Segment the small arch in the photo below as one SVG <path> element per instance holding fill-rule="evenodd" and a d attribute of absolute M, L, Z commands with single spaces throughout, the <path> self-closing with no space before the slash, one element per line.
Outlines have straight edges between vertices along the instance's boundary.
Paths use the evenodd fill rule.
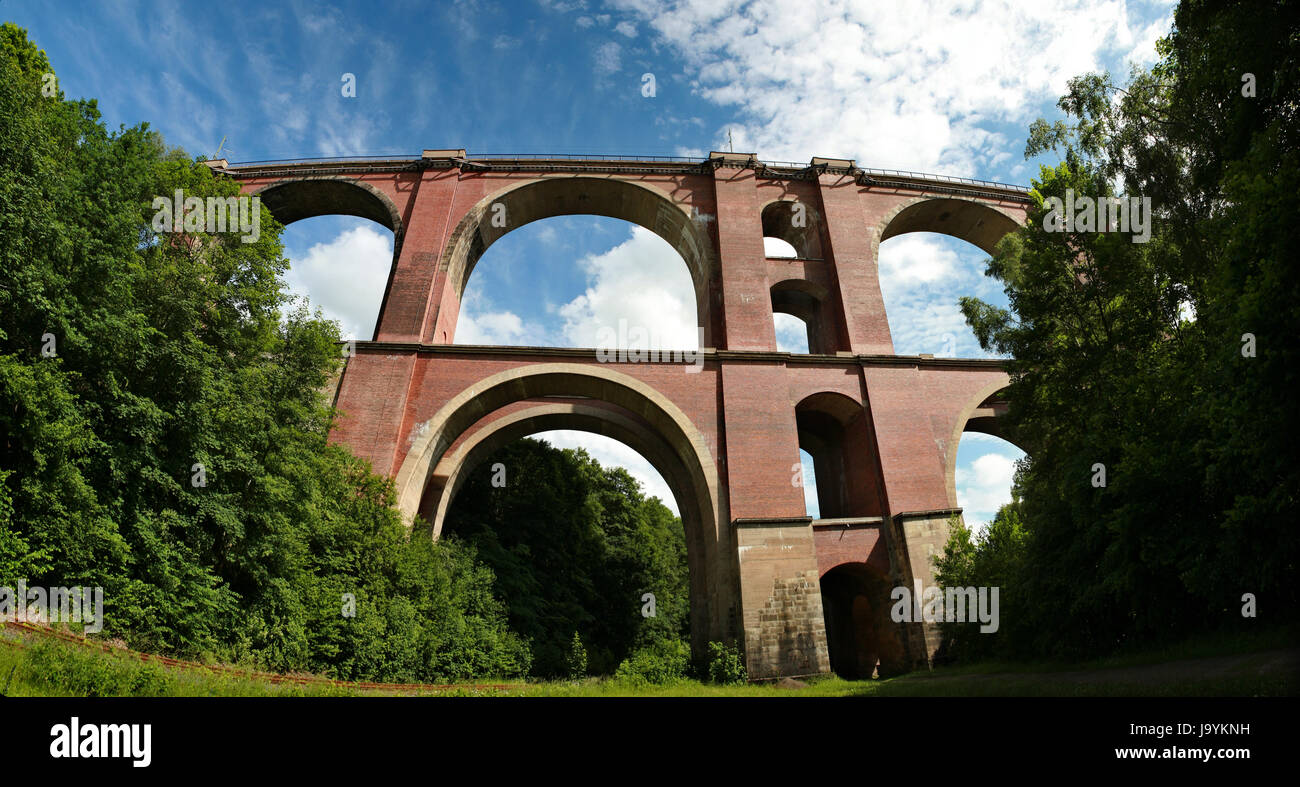
<path fill-rule="evenodd" d="M 886 677 L 908 670 L 898 624 L 890 619 L 892 583 L 886 575 L 865 563 L 854 562 L 837 565 L 823 574 L 820 583 L 830 665 L 835 674 L 846 679 L 869 679 L 876 675 Z"/>
<path fill-rule="evenodd" d="M 802 279 L 790 279 L 778 282 L 771 287 L 770 294 L 773 314 L 787 314 L 800 320 L 805 324 L 807 332 L 807 352 L 813 354 L 833 354 L 839 347 L 835 326 L 827 310 L 829 294 L 821 285 Z"/>
<path fill-rule="evenodd" d="M 853 517 L 877 516 L 881 514 L 880 489 L 878 468 L 871 451 L 870 424 L 863 404 L 837 392 L 819 392 L 807 396 L 796 405 L 795 412 L 799 448 L 810 455 L 813 461 L 819 517 L 823 519 Z"/>
<path fill-rule="evenodd" d="M 822 220 L 820 214 L 811 204 L 799 200 L 777 199 L 764 205 L 761 210 L 762 231 L 765 238 L 773 238 L 783 241 L 794 249 L 796 257 L 800 259 L 824 259 L 821 237 Z"/>
<path fill-rule="evenodd" d="M 916 197 L 900 204 L 878 222 L 873 240 L 873 259 L 879 259 L 879 244 L 892 237 L 913 232 L 933 232 L 948 235 L 969 242 L 989 254 L 993 253 L 997 243 L 1005 235 L 1017 229 L 1023 219 L 1019 219 L 1002 209 L 977 200 L 954 197 Z"/>

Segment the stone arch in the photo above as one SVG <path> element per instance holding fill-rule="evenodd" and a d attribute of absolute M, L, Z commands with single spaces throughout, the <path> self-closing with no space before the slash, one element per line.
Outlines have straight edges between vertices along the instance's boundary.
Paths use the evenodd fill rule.
<path fill-rule="evenodd" d="M 873 237 L 873 258 L 879 260 L 879 244 L 892 237 L 913 232 L 933 232 L 948 235 L 968 242 L 991 255 L 998 241 L 1006 234 L 1018 228 L 1023 220 L 1003 209 L 978 200 L 959 197 L 942 197 L 920 196 L 902 202 L 880 220 L 876 226 Z"/>
<path fill-rule="evenodd" d="M 782 197 L 763 204 L 760 209 L 763 236 L 780 239 L 791 245 L 796 251 L 798 259 L 823 259 L 822 230 L 822 217 L 815 207 L 806 201 Z M 792 206 L 797 203 L 804 206 L 804 227 L 799 227 L 794 225 L 795 210 Z"/>
<path fill-rule="evenodd" d="M 685 207 L 667 194 L 651 186 L 622 179 L 584 176 L 563 176 L 542 178 L 505 187 L 485 197 L 468 210 L 456 227 L 444 249 L 438 270 L 446 272 L 449 285 L 458 300 L 462 296 L 473 269 L 487 248 L 506 234 L 533 221 L 564 215 L 597 215 L 620 219 L 643 227 L 657 234 L 672 246 L 686 263 L 694 285 L 698 325 L 704 328 L 706 346 L 711 346 L 714 332 L 711 296 L 720 268 L 711 236 L 688 213 Z M 494 226 L 494 216 L 503 217 L 504 226 Z"/>
<path fill-rule="evenodd" d="M 956 491 L 955 476 L 958 450 L 962 434 L 968 431 L 979 432 L 1001 438 L 1027 453 L 1027 449 L 1005 427 L 1005 423 L 999 420 L 1005 406 L 995 400 L 997 395 L 1006 390 L 1010 383 L 1009 376 L 1001 379 L 989 382 L 970 398 L 957 416 L 947 446 L 945 461 L 945 479 L 950 508 L 955 509 L 959 508 Z"/>
<path fill-rule="evenodd" d="M 596 410 L 581 411 L 580 415 L 629 429 L 639 421 L 636 431 L 650 443 L 649 435 L 655 436 L 654 448 L 667 466 L 675 461 L 680 467 L 669 473 L 683 488 L 683 494 L 693 498 L 688 506 L 679 502 L 687 532 L 688 559 L 699 571 L 692 570 L 692 606 L 693 636 L 727 637 L 727 613 L 736 598 L 739 570 L 729 549 L 733 540 L 718 470 L 705 437 L 678 407 L 652 387 L 632 377 L 600 366 L 565 363 L 545 363 L 520 367 L 491 375 L 452 398 L 430 419 L 419 426 L 395 479 L 399 508 L 407 522 L 412 522 L 439 463 L 458 438 L 491 414 L 511 404 L 549 397 L 591 400 L 616 407 L 630 417 L 621 421 Z M 582 423 L 571 413 L 563 418 Z M 700 648 L 707 639 L 693 643 Z"/>

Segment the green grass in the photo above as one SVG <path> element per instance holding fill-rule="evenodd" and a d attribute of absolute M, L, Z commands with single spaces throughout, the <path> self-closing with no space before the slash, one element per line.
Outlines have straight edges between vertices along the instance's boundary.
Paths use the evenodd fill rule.
<path fill-rule="evenodd" d="M 100 652 L 96 649 L 64 643 L 57 640 L 30 637 L 25 640 L 25 648 L 9 637 L 0 639 L 0 689 L 9 697 L 38 696 L 91 697 L 116 696 L 347 696 L 358 692 L 330 685 L 303 686 L 232 675 L 199 668 L 177 669 L 140 661 L 132 655 Z"/>
<path fill-rule="evenodd" d="M 1280 647 L 1294 647 L 1295 640 L 1285 630 L 1249 638 L 1203 639 L 1156 651 L 1083 663 L 989 663 L 917 672 L 886 680 L 850 681 L 831 676 L 809 679 L 799 688 L 784 688 L 772 682 L 718 686 L 689 679 L 661 686 L 612 678 L 593 678 L 580 681 L 493 681 L 499 688 L 463 684 L 434 692 L 402 691 L 407 695 L 561 697 L 754 697 L 1119 696 L 1293 696 L 1300 692 L 1293 672 L 1264 666 L 1277 660 Z M 128 652 L 107 652 L 38 635 L 16 636 L 0 636 L 0 688 L 9 696 L 354 696 L 399 692 L 327 684 L 297 685 L 195 667 L 175 668 L 142 661 Z"/>

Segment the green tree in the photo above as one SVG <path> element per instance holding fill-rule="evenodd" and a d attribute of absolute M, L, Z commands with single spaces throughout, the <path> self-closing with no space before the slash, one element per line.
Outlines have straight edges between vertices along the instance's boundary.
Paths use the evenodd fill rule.
<path fill-rule="evenodd" d="M 1016 647 L 1026 656 L 1100 654 L 1213 629 L 1256 625 L 1239 614 L 1243 592 L 1269 598 L 1280 611 L 1294 604 L 1300 464 L 1293 393 L 1300 325 L 1296 214 L 1300 216 L 1298 61 L 1293 2 L 1236 5 L 1190 1 L 1179 4 L 1171 34 L 1159 44 L 1160 62 L 1148 71 L 1135 69 L 1123 89 L 1101 74 L 1079 76 L 1059 103 L 1067 120 L 1033 124 L 1026 155 L 1058 150 L 1065 160 L 1036 179 L 1028 226 L 1004 239 L 988 264 L 988 273 L 1002 281 L 1010 303 L 1006 311 L 966 298 L 962 309 L 983 347 L 1012 355 L 1009 420 L 1029 455 L 1017 476 L 1025 537 L 1021 619 L 1037 635 Z M 1044 200 L 1070 190 L 1092 196 L 1110 195 L 1114 182 L 1126 197 L 1149 197 L 1155 213 L 1150 243 L 1132 243 L 1127 234 L 1046 232 Z M 1105 487 L 1092 483 L 1098 464 L 1105 467 Z M 954 570 L 967 546 L 957 543 L 952 554 Z M 1250 74 L 1256 94 L 1243 89 Z"/>
<path fill-rule="evenodd" d="M 237 233 L 159 232 L 153 226 L 155 196 L 232 197 L 239 186 L 172 148 L 145 125 L 108 133 L 92 101 L 69 101 L 42 93 L 50 63 L 16 25 L 0 25 L 0 583 L 104 587 L 105 631 L 145 650 L 246 660 L 278 670 L 319 670 L 345 677 L 404 680 L 526 673 L 531 659 L 525 644 L 506 629 L 504 610 L 491 594 L 492 573 L 474 561 L 473 550 L 409 539 L 395 508 L 391 481 L 371 475 L 368 465 L 326 439 L 334 416 L 322 392 L 341 364 L 338 326 L 292 302 L 282 276 L 286 268 L 278 223 L 263 209 L 260 238 L 245 244 Z M 344 593 L 357 599 L 356 616 L 343 616 Z"/>

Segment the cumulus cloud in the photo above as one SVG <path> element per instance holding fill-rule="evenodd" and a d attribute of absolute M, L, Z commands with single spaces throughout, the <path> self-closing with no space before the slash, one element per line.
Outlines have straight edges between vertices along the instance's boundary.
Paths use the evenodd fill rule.
<path fill-rule="evenodd" d="M 693 285 L 686 265 L 674 249 L 659 236 L 641 227 L 633 227 L 630 239 L 604 253 L 586 257 L 580 263 L 589 278 L 585 292 L 558 309 L 563 322 L 562 334 L 567 345 L 581 347 L 608 347 L 610 343 L 602 340 L 605 329 L 619 335 L 618 346 L 629 347 L 628 337 L 636 342 L 634 331 L 644 331 L 650 339 L 650 346 L 659 349 L 699 349 Z M 620 331 L 620 321 L 624 321 L 625 328 Z"/>
<path fill-rule="evenodd" d="M 304 253 L 286 252 L 291 264 L 285 280 L 294 295 L 307 297 L 314 308 L 319 307 L 327 318 L 339 321 L 344 338 L 367 340 L 372 338 L 393 255 L 391 233 L 379 231 L 370 226 L 364 225 L 343 231 L 330 242 L 316 244 Z"/>
<path fill-rule="evenodd" d="M 963 508 L 963 517 L 967 526 L 977 533 L 985 529 L 1000 507 L 1011 501 L 1011 491 L 1016 461 L 1025 455 L 1013 446 L 997 438 L 980 435 L 983 439 L 972 439 L 977 435 L 970 433 L 962 436 L 962 447 L 978 453 L 975 459 L 962 463 L 960 454 L 955 476 L 958 505 Z"/>
<path fill-rule="evenodd" d="M 1117 60 L 1151 61 L 1154 39 L 1169 26 L 1166 5 L 1112 0 L 1094 4 L 1060 0 L 1031 3 L 995 0 L 974 6 L 961 0 L 929 0 L 909 4 L 812 0 L 800 2 L 719 0 L 615 0 L 615 4 L 649 26 L 656 41 L 672 49 L 685 61 L 693 92 L 714 103 L 735 108 L 739 124 L 732 126 L 739 149 L 756 151 L 765 158 L 805 161 L 812 155 L 852 156 L 864 165 L 969 175 L 994 167 L 1009 142 L 998 130 L 999 123 L 1022 129 L 1043 105 L 1063 93 L 1069 78 Z"/>

